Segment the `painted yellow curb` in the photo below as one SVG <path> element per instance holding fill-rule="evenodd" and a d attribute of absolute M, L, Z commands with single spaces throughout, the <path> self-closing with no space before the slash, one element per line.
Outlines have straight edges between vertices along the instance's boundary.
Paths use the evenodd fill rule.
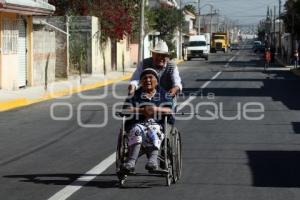
<path fill-rule="evenodd" d="M 76 93 L 93 89 L 105 86 L 122 81 L 130 79 L 132 74 L 126 74 L 126 75 L 114 79 L 106 80 L 94 83 L 82 85 L 80 86 L 67 89 L 63 89 L 51 92 L 48 92 L 39 98 L 35 99 L 20 98 L 7 101 L 0 102 L 0 112 L 1 112 L 13 109 L 20 107 L 22 107 L 37 103 L 48 100 L 56 98 L 63 96 L 70 95 Z"/>
<path fill-rule="evenodd" d="M 25 98 L 21 98 L 17 99 L 11 100 L 0 102 L 0 111 L 2 111 L 9 110 L 14 108 L 23 106 L 28 104 L 28 100 Z"/>
<path fill-rule="evenodd" d="M 184 60 L 176 60 L 176 64 L 180 64 L 184 62 Z"/>

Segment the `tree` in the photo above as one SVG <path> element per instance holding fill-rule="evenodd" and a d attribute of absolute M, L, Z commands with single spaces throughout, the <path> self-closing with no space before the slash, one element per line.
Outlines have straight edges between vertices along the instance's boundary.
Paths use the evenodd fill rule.
<path fill-rule="evenodd" d="M 147 21 L 148 27 L 149 25 L 149 30 L 154 30 L 159 32 L 160 33 L 159 37 L 166 42 L 169 48 L 173 55 L 173 56 L 176 55 L 175 48 L 176 50 L 173 40 L 175 31 L 184 23 L 184 19 L 182 11 L 174 7 L 168 8 L 170 7 L 160 7 L 162 8 L 157 8 L 147 9 L 146 13 Z"/>
<path fill-rule="evenodd" d="M 183 9 L 184 10 L 186 10 L 194 14 L 195 15 L 197 15 L 197 11 L 195 10 L 197 10 L 195 6 L 191 4 L 187 4 L 189 5 L 185 5 Z"/>
<path fill-rule="evenodd" d="M 296 35 L 299 40 L 300 36 L 300 1 L 298 0 L 288 0 L 285 5 L 286 13 L 283 17 L 283 19 L 285 23 L 287 31 Z"/>
<path fill-rule="evenodd" d="M 55 15 L 71 15 L 78 16 L 93 15 L 99 17 L 101 25 L 102 32 L 101 36 L 105 38 L 109 38 L 117 40 L 122 40 L 124 36 L 128 34 L 135 33 L 138 29 L 139 15 L 139 11 L 138 7 L 139 1 L 137 0 L 84 0 L 86 1 L 78 0 L 49 0 L 49 3 L 57 7 L 56 8 Z"/>

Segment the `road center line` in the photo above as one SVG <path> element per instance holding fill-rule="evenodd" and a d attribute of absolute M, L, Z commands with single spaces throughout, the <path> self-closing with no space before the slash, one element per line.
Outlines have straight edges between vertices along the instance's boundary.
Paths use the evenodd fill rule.
<path fill-rule="evenodd" d="M 178 111 L 179 111 L 187 105 L 191 103 L 190 102 L 194 100 L 195 98 L 196 100 L 196 96 L 189 96 L 189 98 L 183 102 L 178 105 L 177 110 Z M 204 89 L 214 80 L 223 72 L 221 71 L 218 72 L 208 81 L 203 84 L 200 88 L 200 89 Z"/>
<path fill-rule="evenodd" d="M 69 185 L 65 187 L 61 190 L 48 199 L 49 200 L 64 200 L 68 198 L 82 187 L 97 177 L 97 175 L 101 174 L 115 162 L 116 154 L 117 153 L 114 153 L 112 154 L 93 168 L 77 179 Z"/>
<path fill-rule="evenodd" d="M 112 165 L 115 161 L 116 156 L 116 152 L 115 152 L 109 156 L 108 157 L 93 168 L 77 179 L 73 182 L 56 193 L 51 197 L 47 200 L 65 200 L 71 196 L 73 194 L 79 190 L 85 185 L 89 182 L 96 178 L 97 176 L 98 175 L 102 173 Z M 197 97 L 195 96 L 190 96 L 188 99 L 183 102 L 178 106 L 177 111 L 179 111 Z M 200 89 L 204 89 L 205 88 L 223 72 L 219 71 L 208 81 L 203 84 L 200 88 Z M 230 59 L 226 65 L 228 64 L 229 65 L 231 61 L 232 62 L 235 57 L 235 56 Z"/>
<path fill-rule="evenodd" d="M 190 96 L 187 100 L 179 104 L 177 108 L 177 111 L 179 111 L 187 105 L 191 103 L 190 102 L 194 100 L 195 98 L 196 100 L 196 96 Z M 218 72 L 208 81 L 203 84 L 200 88 L 200 89 L 204 89 L 214 80 L 223 72 L 221 71 Z M 228 67 L 230 64 L 240 52 L 238 51 L 226 64 L 224 67 Z"/>

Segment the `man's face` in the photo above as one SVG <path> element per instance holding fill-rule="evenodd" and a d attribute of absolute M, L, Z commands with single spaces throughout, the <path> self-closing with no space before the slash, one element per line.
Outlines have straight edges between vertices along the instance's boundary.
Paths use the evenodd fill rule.
<path fill-rule="evenodd" d="M 158 82 L 155 76 L 151 74 L 147 74 L 143 76 L 141 80 L 142 89 L 145 91 L 150 91 L 154 90 L 157 86 Z"/>
<path fill-rule="evenodd" d="M 160 68 L 164 67 L 164 66 L 168 59 L 168 55 L 166 54 L 159 54 L 154 52 L 152 53 L 153 63 L 155 67 L 158 67 Z"/>

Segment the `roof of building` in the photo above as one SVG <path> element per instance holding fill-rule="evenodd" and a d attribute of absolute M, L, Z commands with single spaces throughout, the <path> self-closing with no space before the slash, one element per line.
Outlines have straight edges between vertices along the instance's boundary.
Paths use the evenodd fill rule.
<path fill-rule="evenodd" d="M 49 1 L 41 0 L 0 0 L 0 11 L 3 12 L 10 12 L 23 14 L 28 15 L 45 15 L 53 13 L 55 10 L 55 6 L 52 5 L 47 2 Z"/>

